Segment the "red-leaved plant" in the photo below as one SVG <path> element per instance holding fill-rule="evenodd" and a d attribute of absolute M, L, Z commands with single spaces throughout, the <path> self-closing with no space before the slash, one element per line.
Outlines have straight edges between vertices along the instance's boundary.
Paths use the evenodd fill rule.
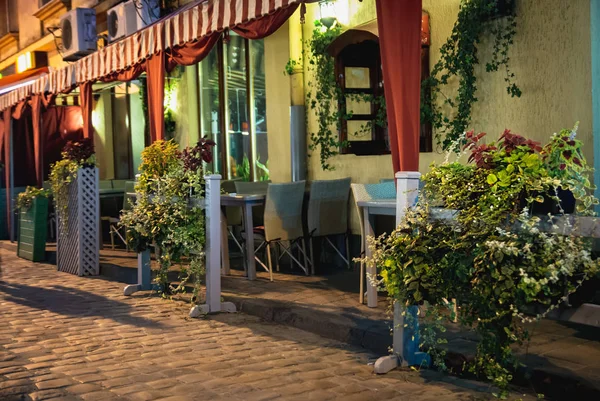
<path fill-rule="evenodd" d="M 202 162 L 210 163 L 213 160 L 212 149 L 216 144 L 213 140 L 204 138 L 203 138 L 192 148 L 185 148 L 181 154 L 181 158 L 183 161 L 185 171 L 198 171 L 202 166 Z"/>
<path fill-rule="evenodd" d="M 538 153 L 542 150 L 541 143 L 527 139 L 518 134 L 513 134 L 509 129 L 505 129 L 498 141 L 490 144 L 480 143 L 480 141 L 487 133 L 475 134 L 473 130 L 466 133 L 466 143 L 462 149 L 471 151 L 468 161 L 475 163 L 478 168 L 491 169 L 495 167 L 493 161 L 494 153 L 505 151 L 506 156 L 510 156 L 511 152 L 518 148 L 522 150 L 528 149 L 528 153 Z"/>
<path fill-rule="evenodd" d="M 83 138 L 77 141 L 68 141 L 63 149 L 63 158 L 65 159 L 72 160 L 80 164 L 83 164 L 95 154 L 94 146 L 90 138 Z"/>

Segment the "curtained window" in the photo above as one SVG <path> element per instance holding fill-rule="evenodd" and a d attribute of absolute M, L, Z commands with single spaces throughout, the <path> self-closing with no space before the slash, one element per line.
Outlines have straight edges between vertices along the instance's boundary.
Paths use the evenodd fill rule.
<path fill-rule="evenodd" d="M 239 178 L 246 180 L 259 180 L 268 179 L 268 148 L 266 124 L 266 102 L 264 52 L 264 40 L 248 40 L 232 32 L 225 40 L 221 39 L 206 58 L 199 65 L 199 69 L 201 132 L 203 137 L 212 138 L 216 143 L 214 163 L 209 169 L 222 175 L 228 179 Z"/>

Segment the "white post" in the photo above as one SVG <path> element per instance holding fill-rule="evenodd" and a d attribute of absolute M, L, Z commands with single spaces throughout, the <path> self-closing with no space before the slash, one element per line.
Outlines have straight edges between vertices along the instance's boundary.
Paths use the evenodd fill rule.
<path fill-rule="evenodd" d="M 221 307 L 221 230 L 220 189 L 220 175 L 210 175 L 205 177 L 206 187 L 205 199 L 206 199 L 205 219 L 206 235 L 206 242 L 205 246 L 206 254 L 206 301 L 210 312 L 219 312 Z"/>
<path fill-rule="evenodd" d="M 221 207 L 220 200 L 221 196 L 220 185 L 221 175 L 209 175 L 205 177 L 206 186 L 205 197 L 206 202 L 205 213 L 206 242 L 205 246 L 206 264 L 206 304 L 194 306 L 189 312 L 190 317 L 197 317 L 202 314 L 219 312 L 223 311 L 228 312 L 236 312 L 235 304 L 228 302 L 221 302 Z"/>

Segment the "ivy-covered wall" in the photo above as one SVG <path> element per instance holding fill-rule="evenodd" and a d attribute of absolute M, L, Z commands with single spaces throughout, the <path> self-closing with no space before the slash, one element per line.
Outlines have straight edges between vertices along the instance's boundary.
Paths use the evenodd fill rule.
<path fill-rule="evenodd" d="M 585 150 L 589 162 L 593 163 L 592 129 L 590 31 L 589 0 L 564 1 L 560 0 L 517 0 L 517 32 L 514 45 L 510 49 L 511 65 L 523 94 L 521 98 L 512 98 L 506 94 L 503 72 L 485 73 L 485 60 L 491 53 L 488 42 L 483 42 L 480 47 L 481 66 L 477 72 L 478 82 L 477 102 L 474 106 L 472 126 L 475 130 L 488 132 L 490 138 L 498 137 L 506 127 L 536 140 L 545 141 L 554 132 L 580 121 L 579 136 L 588 145 Z M 391 156 L 369 156 L 339 155 L 332 158 L 333 171 L 322 171 L 318 157 L 309 158 L 309 179 L 328 179 L 351 176 L 354 182 L 376 182 L 381 178 L 388 178 L 393 176 Z M 439 59 L 439 49 L 450 33 L 457 16 L 460 0 L 423 0 L 423 9 L 430 13 L 431 35 L 431 66 Z M 375 0 L 338 0 L 338 3 L 347 3 L 348 23 L 344 28 L 366 29 L 377 34 Z M 320 17 L 318 5 L 309 5 L 303 30 L 304 40 L 309 39 L 313 29 L 312 22 Z M 426 172 L 431 162 L 443 160 L 444 156 L 433 149 L 434 153 L 420 153 L 420 172 Z M 308 114 L 308 130 L 316 129 L 315 115 Z M 305 66 L 305 84 L 312 79 Z"/>

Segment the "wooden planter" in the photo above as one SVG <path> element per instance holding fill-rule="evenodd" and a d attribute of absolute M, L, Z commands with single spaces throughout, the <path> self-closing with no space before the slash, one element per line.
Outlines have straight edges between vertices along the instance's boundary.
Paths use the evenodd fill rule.
<path fill-rule="evenodd" d="M 57 270 L 82 276 L 99 274 L 99 198 L 98 168 L 85 167 L 78 170 L 76 179 L 70 184 L 68 206 L 67 210 L 68 216 L 61 216 L 61 206 L 56 208 L 58 228 L 57 243 Z"/>
<path fill-rule="evenodd" d="M 37 262 L 45 260 L 45 253 L 47 232 L 48 198 L 44 197 L 37 197 L 33 199 L 31 207 L 27 210 L 23 210 L 19 212 L 19 223 L 18 242 L 17 255 L 22 258 Z"/>

